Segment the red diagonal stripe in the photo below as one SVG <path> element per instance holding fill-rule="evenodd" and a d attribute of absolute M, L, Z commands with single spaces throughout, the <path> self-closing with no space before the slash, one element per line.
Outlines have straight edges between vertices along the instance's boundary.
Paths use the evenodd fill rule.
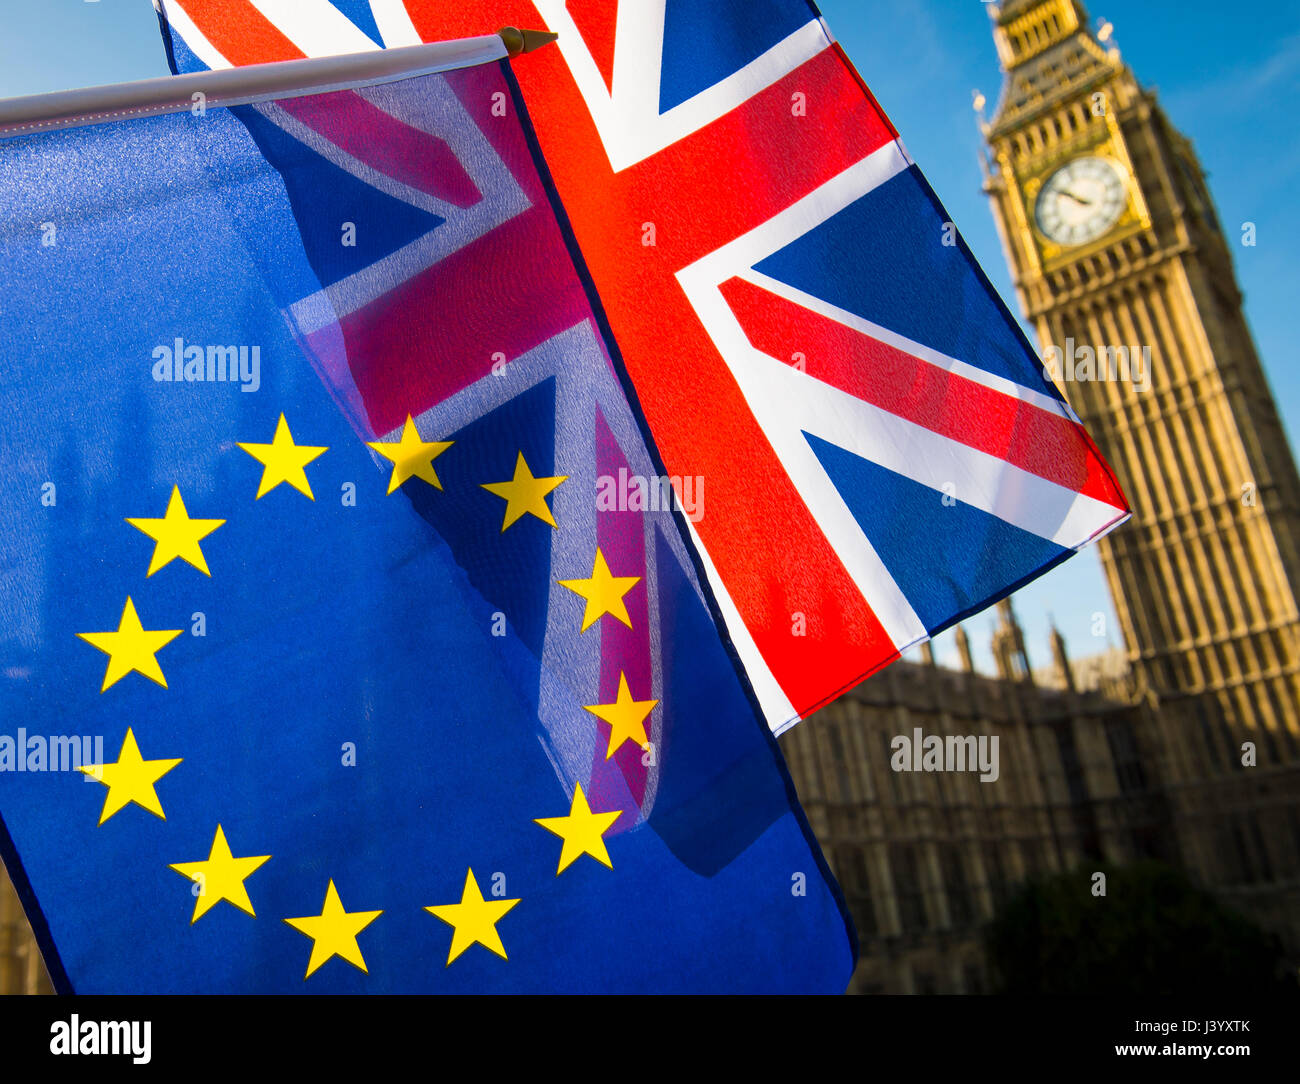
<path fill-rule="evenodd" d="M 644 512 L 608 510 L 597 515 L 597 544 L 617 576 L 641 576 L 641 580 L 625 598 L 631 629 L 609 616 L 601 620 L 600 704 L 615 702 L 621 674 L 625 676 L 635 699 L 652 698 L 653 678 L 647 570 L 646 519 Z M 606 760 L 608 727 L 598 723 L 600 739 L 593 750 L 590 801 L 600 800 L 599 808 L 621 808 L 613 802 L 620 797 L 620 790 L 630 794 L 636 807 L 624 809 L 623 816 L 615 823 L 614 831 L 629 831 L 635 826 L 644 801 L 648 772 L 642 760 L 643 750 L 633 742 L 623 744 L 610 760 Z M 631 470 L 626 457 L 598 405 L 594 420 L 597 477 L 616 477 L 620 469 Z M 648 733 L 653 720 L 646 719 Z"/>
<path fill-rule="evenodd" d="M 472 206 L 483 197 L 457 157 L 443 140 L 396 119 L 355 92 L 283 99 L 278 103 L 283 110 L 358 160 L 398 181 L 462 208 Z"/>
<path fill-rule="evenodd" d="M 1069 419 L 940 368 L 741 279 L 734 278 L 720 285 L 721 291 L 755 349 L 786 363 L 797 353 L 804 355 L 804 371 L 811 377 L 955 441 L 1004 460 L 1021 469 L 1121 509 L 1124 500 L 1098 458 L 1091 454 L 1079 425 Z"/>
<path fill-rule="evenodd" d="M 570 264 L 531 258 L 532 254 L 563 251 L 563 241 L 548 205 L 530 209 L 341 320 L 354 382 L 363 400 L 373 432 L 382 435 L 401 425 L 407 414 L 417 415 L 491 372 L 495 351 L 512 360 L 588 317 L 589 309 L 583 288 Z M 498 293 L 484 294 L 484 268 L 511 268 Z"/>
<path fill-rule="evenodd" d="M 247 0 L 168 0 L 184 10 L 207 40 L 234 66 L 302 58 L 304 54 Z"/>
<path fill-rule="evenodd" d="M 600 282 L 605 272 L 597 267 L 608 258 L 615 272 L 647 279 L 647 263 L 655 263 L 654 273 L 672 279 L 677 271 L 763 224 L 895 138 L 890 127 L 864 101 L 856 85 L 844 75 L 834 51 L 827 49 L 725 115 L 629 169 L 611 175 L 600 138 L 576 90 L 572 90 L 574 114 L 561 125 L 548 118 L 560 112 L 557 101 L 547 101 L 547 116 L 536 118 L 538 137 L 556 178 L 570 180 L 562 194 L 584 252 Z M 635 212 L 625 235 L 610 229 L 611 207 Z M 642 223 L 655 223 L 655 246 L 629 256 L 640 243 Z M 806 113 L 799 115 L 793 110 L 795 94 L 804 94 Z M 555 77 L 572 81 L 565 68 Z"/>
<path fill-rule="evenodd" d="M 618 0 L 567 0 L 565 5 L 574 21 L 608 89 L 612 90 Z"/>

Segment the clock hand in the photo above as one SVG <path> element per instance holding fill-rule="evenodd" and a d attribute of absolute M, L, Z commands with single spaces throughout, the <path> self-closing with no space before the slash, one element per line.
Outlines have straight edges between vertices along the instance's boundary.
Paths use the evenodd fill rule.
<path fill-rule="evenodd" d="M 1087 207 L 1092 205 L 1092 201 L 1083 198 L 1076 195 L 1072 192 L 1063 188 L 1060 193 L 1072 200 L 1081 206 Z"/>

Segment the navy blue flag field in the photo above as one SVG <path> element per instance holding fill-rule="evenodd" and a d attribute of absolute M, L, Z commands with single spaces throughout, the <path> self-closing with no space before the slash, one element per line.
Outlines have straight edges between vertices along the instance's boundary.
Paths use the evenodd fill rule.
<path fill-rule="evenodd" d="M 852 927 L 702 581 L 687 522 L 708 514 L 703 480 L 686 507 L 657 466 L 539 157 L 498 40 L 490 38 L 477 61 L 433 74 L 222 104 L 106 122 L 0 133 L 0 309 L 3 331 L 0 529 L 0 844 L 58 989 L 79 992 L 356 992 L 843 991 L 854 963 Z M 416 330 L 456 349 L 394 367 L 392 345 Z"/>

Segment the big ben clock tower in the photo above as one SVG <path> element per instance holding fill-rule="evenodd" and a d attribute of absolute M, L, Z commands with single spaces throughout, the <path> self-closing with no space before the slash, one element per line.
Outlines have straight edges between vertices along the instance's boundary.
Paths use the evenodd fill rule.
<path fill-rule="evenodd" d="M 990 11 L 1005 83 L 993 117 L 982 126 L 988 146 L 987 188 L 1024 314 L 1033 326 L 1052 374 L 1115 470 L 1136 512 L 1132 522 L 1100 542 L 1100 553 L 1134 673 L 1159 708 L 1159 774 L 1176 797 L 1175 822 L 1202 824 L 1192 839 L 1179 832 L 1186 860 L 1214 884 L 1250 881 L 1224 854 L 1245 853 L 1268 880 L 1295 878 L 1300 855 L 1295 780 L 1300 758 L 1300 480 L 1242 311 L 1230 248 L 1252 240 L 1248 226 L 1223 229 L 1194 152 L 1112 46 L 1092 32 L 1080 0 L 1007 0 Z M 1242 763 L 1246 741 L 1255 744 L 1257 766 Z"/>

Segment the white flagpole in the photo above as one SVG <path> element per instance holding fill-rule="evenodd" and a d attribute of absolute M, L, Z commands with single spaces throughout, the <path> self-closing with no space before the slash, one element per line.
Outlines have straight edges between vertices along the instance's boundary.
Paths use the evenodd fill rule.
<path fill-rule="evenodd" d="M 499 33 L 480 37 L 319 58 L 267 63 L 0 100 L 0 139 L 56 129 L 114 122 L 123 119 L 194 110 L 201 103 L 203 108 L 226 107 L 379 84 L 500 60 L 527 52 L 554 39 L 554 34 L 505 28 Z"/>

